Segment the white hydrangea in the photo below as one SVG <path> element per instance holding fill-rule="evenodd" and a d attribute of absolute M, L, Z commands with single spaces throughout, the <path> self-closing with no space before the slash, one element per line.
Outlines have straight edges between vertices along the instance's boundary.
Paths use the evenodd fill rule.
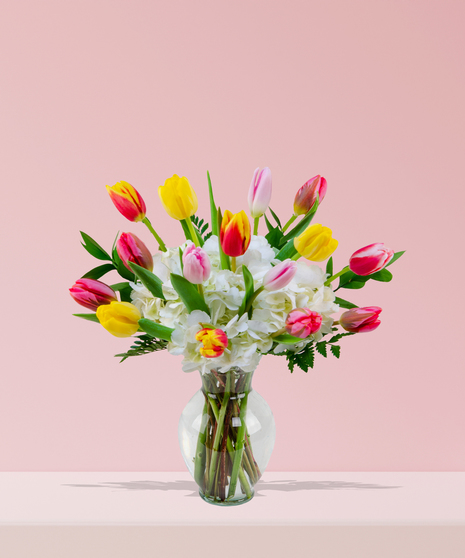
<path fill-rule="evenodd" d="M 265 274 L 277 263 L 274 250 L 263 236 L 253 236 L 248 250 L 242 257 L 237 257 L 237 272 L 221 269 L 217 236 L 211 236 L 203 246 L 210 259 L 212 268 L 210 277 L 203 285 L 205 300 L 212 316 L 198 310 L 189 314 L 170 281 L 170 273 L 181 274 L 179 248 L 169 249 L 164 253 L 157 253 L 154 257 L 154 272 L 163 283 L 163 291 L 166 301 L 156 298 L 140 283 L 132 284 L 132 301 L 144 317 L 174 329 L 168 350 L 171 354 L 184 356 L 183 370 L 187 372 L 198 370 L 204 372 L 216 367 L 226 372 L 231 366 L 237 366 L 248 372 L 256 368 L 262 355 L 271 351 L 273 344 L 272 334 L 282 329 L 289 311 L 304 306 L 322 315 L 323 320 L 321 329 L 309 338 L 295 345 L 277 345 L 273 352 L 278 353 L 288 350 L 299 350 L 311 340 L 319 341 L 324 333 L 330 333 L 333 322 L 332 315 L 339 310 L 332 288 L 324 286 L 326 275 L 320 267 L 303 261 L 297 262 L 298 270 L 292 281 L 284 288 L 274 292 L 262 291 L 254 301 L 252 319 L 248 320 L 246 313 L 239 319 L 238 310 L 244 298 L 245 288 L 241 265 L 245 264 L 253 276 L 255 290 L 262 285 Z M 202 327 L 199 323 L 209 323 L 225 332 L 228 338 L 228 347 L 220 358 L 204 358 L 199 351 L 201 343 L 194 338 Z M 186 243 L 180 247 L 185 249 Z"/>

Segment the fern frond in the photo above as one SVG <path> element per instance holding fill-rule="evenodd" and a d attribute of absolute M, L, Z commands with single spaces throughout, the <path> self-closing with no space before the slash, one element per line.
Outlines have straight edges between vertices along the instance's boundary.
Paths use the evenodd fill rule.
<path fill-rule="evenodd" d="M 137 335 L 137 339 L 134 343 L 126 353 L 116 354 L 115 357 L 122 357 L 120 363 L 124 362 L 127 358 L 135 356 L 140 356 L 154 352 L 166 349 L 168 342 L 164 340 L 158 339 L 145 334 L 143 335 Z"/>

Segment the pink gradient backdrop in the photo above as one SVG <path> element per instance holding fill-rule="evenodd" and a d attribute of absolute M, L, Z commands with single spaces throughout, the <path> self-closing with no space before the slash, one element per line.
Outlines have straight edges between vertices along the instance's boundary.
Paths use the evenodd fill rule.
<path fill-rule="evenodd" d="M 384 307 L 380 330 L 342 342 L 342 360 L 318 358 L 316 370 L 289 374 L 284 359 L 264 358 L 254 384 L 273 409 L 277 425 L 277 441 L 269 470 L 444 470 L 465 470 L 464 428 L 463 299 L 464 114 L 465 80 L 463 69 L 465 3 L 456 1 L 235 1 L 92 1 L 68 2 L 48 0 L 4 3 L 0 25 L 1 58 L 2 250 L 2 364 L 0 398 L 0 470 L 185 470 L 177 443 L 177 422 L 184 405 L 199 386 L 198 374 L 184 375 L 177 360 L 165 353 L 120 363 L 112 355 L 130 344 L 112 337 L 98 326 L 71 317 L 78 309 L 66 289 L 95 263 L 78 244 L 81 229 L 109 248 L 117 231 L 133 231 L 156 249 L 146 229 L 123 220 L 113 207 L 103 186 L 124 179 L 138 187 L 147 202 L 150 218 L 172 245 L 182 240 L 181 228 L 164 214 L 155 188 L 174 172 L 188 177 L 198 193 L 203 213 L 207 217 L 206 169 L 211 172 L 218 203 L 235 211 L 245 206 L 249 182 L 255 166 L 270 166 L 275 188 L 272 205 L 284 219 L 289 215 L 295 190 L 312 175 L 322 173 L 330 186 L 317 220 L 330 227 L 341 244 L 334 258 L 339 269 L 355 249 L 378 240 L 408 254 L 393 267 L 394 282 L 343 293 L 357 303 Z"/>

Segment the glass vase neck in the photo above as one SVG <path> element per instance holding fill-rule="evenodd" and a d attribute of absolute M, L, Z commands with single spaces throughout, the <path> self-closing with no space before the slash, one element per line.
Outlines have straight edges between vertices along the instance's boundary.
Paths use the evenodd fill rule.
<path fill-rule="evenodd" d="M 245 372 L 236 366 L 225 372 L 220 372 L 214 369 L 204 374 L 201 373 L 202 387 L 202 391 L 206 394 L 222 394 L 226 392 L 233 394 L 244 394 L 252 391 L 252 379 L 254 372 Z"/>

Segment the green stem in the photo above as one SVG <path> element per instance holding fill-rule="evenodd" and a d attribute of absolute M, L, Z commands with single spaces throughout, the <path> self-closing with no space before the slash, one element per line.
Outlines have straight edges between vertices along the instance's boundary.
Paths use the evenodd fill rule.
<path fill-rule="evenodd" d="M 284 226 L 282 230 L 283 233 L 286 232 L 286 231 L 295 220 L 297 219 L 298 215 L 294 214 L 293 214 L 286 224 Z"/>
<path fill-rule="evenodd" d="M 298 252 L 292 256 L 291 259 L 291 260 L 296 261 L 301 257 L 300 253 Z"/>
<path fill-rule="evenodd" d="M 324 284 L 325 286 L 329 286 L 333 280 L 334 282 L 334 280 L 339 277 L 349 270 L 349 266 L 345 266 L 341 271 L 334 275 L 328 278 Z"/>
<path fill-rule="evenodd" d="M 242 468 L 242 466 L 239 470 L 239 479 L 245 491 L 248 498 L 252 498 L 252 493 L 250 485 Z M 215 417 L 216 421 L 218 421 L 220 411 L 219 411 L 215 400 L 209 395 L 207 395 L 211 408 Z M 233 463 L 235 458 L 235 451 L 230 438 L 228 435 L 227 442 L 227 450 L 230 456 Z"/>
<path fill-rule="evenodd" d="M 204 300 L 205 300 L 204 293 L 203 285 L 201 284 L 199 284 L 197 285 L 199 294 L 201 295 Z"/>
<path fill-rule="evenodd" d="M 200 243 L 190 217 L 188 217 L 185 221 L 189 230 L 193 243 L 194 241 L 195 246 L 200 247 Z"/>
<path fill-rule="evenodd" d="M 236 265 L 236 257 L 231 257 L 230 262 L 231 268 L 231 272 L 232 270 L 235 274 L 237 268 Z"/>
<path fill-rule="evenodd" d="M 167 250 L 166 246 L 161 238 L 156 232 L 151 223 L 147 217 L 145 217 L 142 221 L 147 227 L 150 231 L 157 241 L 159 245 L 159 249 L 164 252 L 168 251 Z"/>
<path fill-rule="evenodd" d="M 252 295 L 247 302 L 246 307 L 244 313 L 247 313 L 250 309 L 251 308 L 254 301 L 260 293 L 264 290 L 264 286 L 262 286 L 256 290 Z"/>
<path fill-rule="evenodd" d="M 228 493 L 228 498 L 234 497 L 236 489 L 239 472 L 241 465 L 245 440 L 245 433 L 246 427 L 245 420 L 247 412 L 247 405 L 250 381 L 246 385 L 245 394 L 241 403 L 240 420 L 241 424 L 237 434 L 234 459 Z"/>
<path fill-rule="evenodd" d="M 256 235 L 258 235 L 259 217 L 255 217 L 257 218 L 254 218 L 254 230 L 253 234 Z"/>
<path fill-rule="evenodd" d="M 202 414 L 201 425 L 198 438 L 194 463 L 195 463 L 194 476 L 195 480 L 202 490 L 203 488 L 203 484 L 205 472 L 206 456 L 206 448 L 205 446 L 208 416 L 207 412 L 208 408 L 208 403 L 206 399 L 205 401 Z"/>
<path fill-rule="evenodd" d="M 212 456 L 210 466 L 209 482 L 205 494 L 208 497 L 212 491 L 218 456 L 220 443 L 223 435 L 224 425 L 224 421 L 230 396 L 232 371 L 227 373 L 226 386 L 222 405 L 219 414 L 217 422 L 217 427 L 212 450 Z"/>

